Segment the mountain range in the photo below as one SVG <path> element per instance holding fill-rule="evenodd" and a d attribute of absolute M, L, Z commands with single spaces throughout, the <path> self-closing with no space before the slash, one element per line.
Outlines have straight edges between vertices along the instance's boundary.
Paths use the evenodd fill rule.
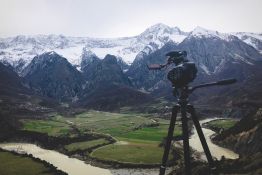
<path fill-rule="evenodd" d="M 50 51 L 54 51 L 66 58 L 73 65 L 79 67 L 81 63 L 81 57 L 85 49 L 94 52 L 101 60 L 108 54 L 114 55 L 130 65 L 141 51 L 147 51 L 151 50 L 154 51 L 161 48 L 162 46 L 171 41 L 178 44 L 185 40 L 185 39 L 193 36 L 198 37 L 204 36 L 205 37 L 211 37 L 224 40 L 229 40 L 233 36 L 237 36 L 242 41 L 252 46 L 260 52 L 262 51 L 261 47 L 262 34 L 246 33 L 234 33 L 226 34 L 204 29 L 200 27 L 196 27 L 192 32 L 183 32 L 177 27 L 170 27 L 161 23 L 150 27 L 139 35 L 132 37 L 128 37 L 108 39 L 81 37 L 68 37 L 61 35 L 43 35 L 27 36 L 21 35 L 14 37 L 4 38 L 0 38 L 0 59 L 2 62 L 11 64 L 19 72 L 30 63 L 34 56 Z"/>
<path fill-rule="evenodd" d="M 18 78 L 22 80 L 27 90 L 31 91 L 38 95 L 57 100 L 61 102 L 66 101 L 72 103 L 90 105 L 95 108 L 104 109 L 102 108 L 112 109 L 107 104 L 120 103 L 114 106 L 119 108 L 124 105 L 129 105 L 124 98 L 118 98 L 126 92 L 135 96 L 138 102 L 147 102 L 154 98 L 171 96 L 171 86 L 165 76 L 168 70 L 152 72 L 148 70 L 146 65 L 156 63 L 163 63 L 166 61 L 165 54 L 170 51 L 175 50 L 187 50 L 189 60 L 195 62 L 199 71 L 195 83 L 234 77 L 238 79 L 238 84 L 227 88 L 199 91 L 198 95 L 193 95 L 193 99 L 205 103 L 221 101 L 214 97 L 227 98 L 231 98 L 232 95 L 224 97 L 225 92 L 233 92 L 235 99 L 242 95 L 249 82 L 261 82 L 259 70 L 262 60 L 261 50 L 262 34 L 248 33 L 222 33 L 197 27 L 192 32 L 183 32 L 177 27 L 172 27 L 162 24 L 157 24 L 147 29 L 139 35 L 131 37 L 108 39 L 81 37 L 68 37 L 61 35 L 51 35 L 19 36 L 0 39 L 0 61 L 6 66 L 13 69 L 14 73 L 20 74 Z M 256 91 L 258 96 L 260 95 L 258 87 L 254 85 Z M 121 90 L 121 94 L 117 93 L 116 89 Z M 209 96 L 205 95 L 206 92 L 212 93 Z M 99 105 L 102 100 L 104 105 Z M 252 87 L 248 86 L 247 91 Z M 237 88 L 241 86 L 241 91 Z M 128 94 L 126 98 L 131 98 Z M 137 103 L 133 100 L 132 104 Z M 121 99 L 121 103 L 117 101 Z"/>

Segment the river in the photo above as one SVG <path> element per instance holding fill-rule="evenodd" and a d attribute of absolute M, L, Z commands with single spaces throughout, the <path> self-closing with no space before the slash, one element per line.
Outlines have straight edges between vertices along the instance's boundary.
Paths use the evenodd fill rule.
<path fill-rule="evenodd" d="M 90 164 L 86 164 L 85 162 L 78 159 L 69 157 L 56 151 L 44 149 L 36 145 L 27 143 L 2 143 L 0 146 L 1 148 L 6 150 L 13 151 L 23 154 L 28 153 L 26 154 L 31 154 L 35 157 L 48 162 L 52 164 L 60 170 L 61 170 L 71 175 L 128 175 L 158 175 L 158 169 L 107 169 L 91 166 Z M 213 130 L 202 128 L 206 138 L 208 144 L 212 154 L 215 158 L 220 159 L 223 154 L 227 158 L 234 159 L 238 158 L 238 155 L 230 150 L 221 147 L 212 143 L 210 137 L 210 136 L 214 134 Z M 197 135 L 195 128 L 193 131 L 194 132 L 190 139 L 190 146 L 194 149 L 200 152 L 203 152 L 203 150 Z M 201 124 L 215 119 L 207 119 L 200 121 Z M 203 157 L 205 156 L 200 156 Z"/>
<path fill-rule="evenodd" d="M 215 144 L 211 141 L 211 136 L 216 133 L 215 132 L 211 130 L 206 128 L 202 128 L 204 134 L 212 156 L 219 160 L 220 160 L 222 156 L 224 156 L 229 159 L 236 159 L 240 156 L 238 154 L 226 148 L 224 148 Z M 201 153 L 201 158 L 205 160 L 206 160 L 202 146 L 200 141 L 196 130 L 194 126 L 193 133 L 190 138 L 190 146 L 195 150 Z M 199 121 L 201 126 L 203 123 L 210 122 L 210 121 L 218 119 L 219 118 L 210 118 Z"/>
<path fill-rule="evenodd" d="M 60 170 L 64 171 L 65 172 L 69 174 L 67 175 L 158 175 L 158 168 L 152 169 L 138 169 L 140 168 L 134 169 L 107 169 L 91 166 L 90 164 L 86 164 L 85 162 L 75 158 L 71 158 L 67 156 L 56 151 L 44 149 L 36 145 L 27 143 L 1 143 L 0 147 L 5 150 L 14 151 L 18 153 L 25 154 L 31 154 L 35 157 L 50 163 L 52 164 Z"/>

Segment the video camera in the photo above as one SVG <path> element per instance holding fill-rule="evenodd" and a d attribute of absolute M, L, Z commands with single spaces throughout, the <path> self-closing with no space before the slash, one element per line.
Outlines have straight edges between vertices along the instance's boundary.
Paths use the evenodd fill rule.
<path fill-rule="evenodd" d="M 166 64 L 157 64 L 149 65 L 148 68 L 150 70 L 160 70 L 172 64 L 175 64 L 175 67 L 170 70 L 167 75 L 168 80 L 171 81 L 172 85 L 176 88 L 181 88 L 185 86 L 196 78 L 197 70 L 195 63 L 191 62 L 190 62 L 186 59 L 187 55 L 187 52 L 185 51 L 173 51 L 166 54 L 167 60 Z"/>

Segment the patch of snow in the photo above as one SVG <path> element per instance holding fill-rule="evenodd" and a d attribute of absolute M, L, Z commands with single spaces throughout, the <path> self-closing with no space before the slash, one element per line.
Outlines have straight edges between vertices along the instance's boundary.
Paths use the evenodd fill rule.
<path fill-rule="evenodd" d="M 172 35 L 171 34 L 170 39 L 176 43 L 177 44 L 181 43 L 187 36 L 188 35 Z"/>
<path fill-rule="evenodd" d="M 222 70 L 223 67 L 226 62 L 226 59 L 222 59 L 220 63 L 215 67 L 214 72 L 215 73 L 220 72 L 218 71 Z"/>
<path fill-rule="evenodd" d="M 79 72 L 83 72 L 82 71 L 80 66 L 76 66 L 76 68 Z"/>
<path fill-rule="evenodd" d="M 211 75 L 211 74 L 207 67 L 205 66 L 207 65 L 201 64 L 200 63 L 200 68 L 202 68 L 202 71 L 203 69 L 206 74 Z"/>
<path fill-rule="evenodd" d="M 49 55 L 54 55 L 55 53 L 56 52 L 53 51 L 49 52 Z"/>
<path fill-rule="evenodd" d="M 248 60 L 237 54 L 233 54 L 236 56 L 233 58 L 237 59 L 241 60 L 241 61 L 246 63 L 250 65 L 254 65 L 254 64 L 248 61 Z"/>
<path fill-rule="evenodd" d="M 55 49 L 54 51 L 60 55 L 61 55 L 67 59 L 72 65 L 80 65 L 81 61 L 80 56 L 81 58 L 83 47 L 84 49 L 84 45 L 78 45 L 80 46 L 71 47 L 64 49 L 58 48 L 60 49 Z"/>

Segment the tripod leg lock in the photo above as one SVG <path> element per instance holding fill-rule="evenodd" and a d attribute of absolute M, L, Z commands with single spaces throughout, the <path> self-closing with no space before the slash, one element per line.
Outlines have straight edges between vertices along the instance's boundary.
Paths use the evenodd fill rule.
<path fill-rule="evenodd" d="M 160 171 L 159 175 L 164 175 L 165 173 L 166 167 L 164 166 L 160 166 Z"/>
<path fill-rule="evenodd" d="M 194 112 L 195 110 L 193 106 L 194 105 L 188 104 L 187 106 L 187 110 L 190 112 Z"/>

